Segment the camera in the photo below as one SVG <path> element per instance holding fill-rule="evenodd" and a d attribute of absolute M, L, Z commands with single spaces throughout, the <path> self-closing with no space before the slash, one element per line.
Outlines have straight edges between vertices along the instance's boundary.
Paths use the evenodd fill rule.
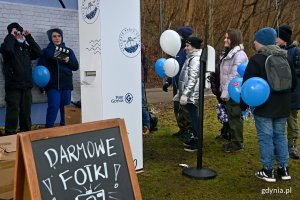
<path fill-rule="evenodd" d="M 90 190 L 86 191 L 86 193 L 85 194 L 81 194 L 76 197 L 75 200 L 93 200 L 91 199 L 96 200 L 105 200 L 105 193 L 103 189 L 101 190 L 92 192 L 94 191 Z"/>

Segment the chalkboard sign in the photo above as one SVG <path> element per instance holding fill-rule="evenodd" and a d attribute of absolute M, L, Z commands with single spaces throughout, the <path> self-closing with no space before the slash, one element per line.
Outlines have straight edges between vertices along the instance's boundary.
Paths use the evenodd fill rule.
<path fill-rule="evenodd" d="M 63 127 L 27 132 L 22 134 L 18 134 L 18 140 L 17 157 L 19 157 L 17 164 L 16 177 L 21 177 L 21 180 L 17 178 L 15 185 L 15 199 L 22 199 L 69 200 L 98 200 L 117 199 L 121 200 L 142 199 L 134 167 L 124 121 L 119 119 L 72 125 Z M 25 191 L 28 186 L 28 192 Z"/>

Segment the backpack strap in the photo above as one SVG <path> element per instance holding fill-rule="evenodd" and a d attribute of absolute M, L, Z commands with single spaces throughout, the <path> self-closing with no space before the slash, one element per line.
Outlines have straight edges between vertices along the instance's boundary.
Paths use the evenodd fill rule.
<path fill-rule="evenodd" d="M 191 61 L 196 57 L 194 56 L 192 56 L 189 61 L 188 64 L 189 67 Z"/>

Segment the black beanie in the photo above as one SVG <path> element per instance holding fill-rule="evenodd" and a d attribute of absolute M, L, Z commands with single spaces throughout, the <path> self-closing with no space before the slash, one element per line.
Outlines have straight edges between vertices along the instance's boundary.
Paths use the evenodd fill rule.
<path fill-rule="evenodd" d="M 292 30 L 290 26 L 288 25 L 281 25 L 283 26 L 279 26 L 279 28 L 276 28 L 277 36 L 278 37 L 282 39 L 284 41 L 288 43 L 291 42 Z"/>
<path fill-rule="evenodd" d="M 196 37 L 190 37 L 186 39 L 186 43 L 190 44 L 191 46 L 197 49 L 200 49 L 201 47 L 202 40 Z"/>
<path fill-rule="evenodd" d="M 16 22 L 14 22 L 10 24 L 7 26 L 8 33 L 10 34 L 13 28 L 16 28 L 18 31 L 23 32 L 23 28 Z"/>

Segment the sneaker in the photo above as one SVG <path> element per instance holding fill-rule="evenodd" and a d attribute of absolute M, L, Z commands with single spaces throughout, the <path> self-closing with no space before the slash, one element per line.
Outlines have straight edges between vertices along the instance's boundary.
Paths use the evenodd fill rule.
<path fill-rule="evenodd" d="M 223 147 L 223 151 L 227 153 L 237 152 L 243 150 L 244 146 L 243 148 L 243 145 L 235 145 L 235 144 L 231 142 L 232 143 L 224 144 Z"/>
<path fill-rule="evenodd" d="M 291 147 L 290 149 L 289 147 L 289 157 L 293 159 L 299 159 L 300 157 L 298 152 L 296 148 L 295 147 Z"/>
<path fill-rule="evenodd" d="M 178 137 L 181 141 L 188 141 L 190 139 L 191 135 L 189 132 L 185 131 L 183 134 Z"/>
<path fill-rule="evenodd" d="M 198 145 L 196 140 L 194 140 L 193 144 L 192 142 L 190 146 L 184 148 L 185 151 L 190 152 L 194 152 L 198 151 Z"/>
<path fill-rule="evenodd" d="M 268 170 L 264 168 L 262 168 L 262 169 L 256 172 L 255 175 L 258 178 L 268 182 L 276 182 L 276 181 L 274 173 L 274 169 L 272 169 Z"/>
<path fill-rule="evenodd" d="M 225 133 L 225 134 L 222 133 L 214 138 L 218 139 L 216 140 L 230 140 L 230 138 L 229 133 Z"/>
<path fill-rule="evenodd" d="M 290 177 L 288 167 L 281 167 L 283 168 L 278 168 L 277 171 L 277 176 L 283 180 L 289 180 L 291 179 L 291 175 Z"/>
<path fill-rule="evenodd" d="M 145 138 L 145 136 L 149 135 L 150 131 L 150 130 L 146 125 L 145 127 L 144 125 L 142 134 Z"/>
<path fill-rule="evenodd" d="M 183 140 L 183 145 L 187 147 L 191 146 L 191 144 L 195 143 L 195 139 L 192 135 L 192 137 L 188 138 L 184 141 Z"/>
<path fill-rule="evenodd" d="M 177 137 L 179 137 L 184 134 L 184 131 L 180 130 L 179 131 L 172 134 L 172 136 Z"/>

